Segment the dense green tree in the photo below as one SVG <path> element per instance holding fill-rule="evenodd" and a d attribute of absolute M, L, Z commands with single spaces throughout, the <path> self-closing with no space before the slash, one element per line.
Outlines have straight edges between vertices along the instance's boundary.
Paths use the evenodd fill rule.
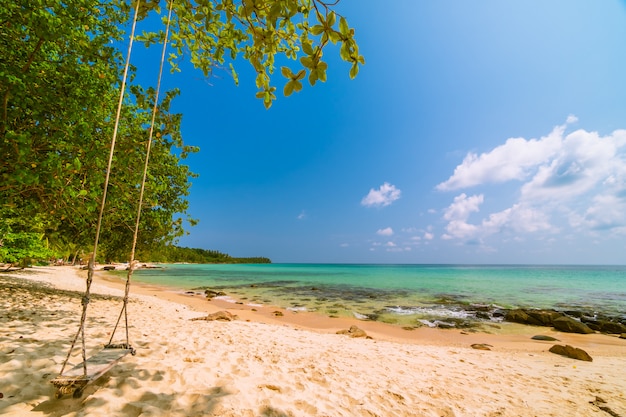
<path fill-rule="evenodd" d="M 0 5 L 0 134 L 0 224 L 7 224 L 18 215 L 22 221 L 13 223 L 11 233 L 32 233 L 50 240 L 52 249 L 66 256 L 90 250 L 101 196 L 122 76 L 122 54 L 115 47 L 123 42 L 135 5 L 117 0 L 67 0 L 14 0 Z M 333 3 L 316 0 L 176 0 L 173 14 L 170 62 L 174 71 L 179 58 L 187 58 L 208 77 L 215 68 L 229 65 L 236 83 L 238 78 L 233 63 L 241 56 L 256 70 L 257 95 L 268 109 L 276 97 L 272 79 L 279 56 L 293 59 L 294 65 L 281 67 L 285 96 L 302 89 L 302 81 L 306 76 L 311 85 L 326 80 L 327 65 L 322 53 L 329 44 L 338 43 L 340 56 L 351 64 L 350 76 L 355 77 L 363 61 L 347 21 L 332 10 Z M 159 102 L 139 242 L 146 250 L 167 244 L 183 234 L 183 221 L 194 222 L 186 214 L 191 173 L 183 161 L 195 148 L 185 146 L 180 135 L 181 115 L 170 114 L 169 107 L 177 92 L 172 90 Z M 104 259 L 124 259 L 129 250 L 134 225 L 154 91 L 134 85 L 126 92 L 103 222 L 100 253 Z M 157 0 L 140 3 L 140 18 L 162 14 L 168 3 Z M 163 39 L 163 32 L 146 32 L 139 39 L 149 46 Z"/>
<path fill-rule="evenodd" d="M 22 220 L 14 232 L 42 233 L 49 237 L 53 248 L 65 255 L 72 251 L 89 250 L 94 238 L 94 230 L 104 179 L 122 70 L 120 53 L 111 46 L 111 40 L 120 40 L 124 34 L 119 28 L 129 17 L 117 4 L 107 3 L 95 7 L 91 1 L 79 0 L 63 3 L 56 0 L 6 2 L 0 7 L 1 35 L 0 46 L 6 53 L 0 64 L 0 93 L 2 100 L 0 123 L 0 222 L 8 222 L 18 214 Z M 129 252 L 148 135 L 146 127 L 150 120 L 155 91 L 135 86 L 128 93 L 122 115 L 112 177 L 108 188 L 109 200 L 103 226 L 103 258 L 125 258 Z M 181 116 L 169 113 L 170 102 L 178 92 L 168 92 L 160 104 L 156 119 L 152 159 L 143 213 L 142 244 L 152 245 L 171 240 L 183 233 L 182 224 L 186 211 L 190 172 L 181 162 L 194 148 L 184 146 L 179 132 Z"/>

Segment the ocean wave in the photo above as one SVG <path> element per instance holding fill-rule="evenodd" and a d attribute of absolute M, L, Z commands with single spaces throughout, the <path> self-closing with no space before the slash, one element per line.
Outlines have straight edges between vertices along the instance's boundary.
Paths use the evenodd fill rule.
<path fill-rule="evenodd" d="M 433 316 L 439 317 L 462 318 L 473 317 L 470 312 L 463 310 L 453 310 L 443 307 L 421 307 L 411 306 L 413 307 L 405 306 L 390 306 L 385 308 L 386 311 L 398 315 L 410 315 Z"/>

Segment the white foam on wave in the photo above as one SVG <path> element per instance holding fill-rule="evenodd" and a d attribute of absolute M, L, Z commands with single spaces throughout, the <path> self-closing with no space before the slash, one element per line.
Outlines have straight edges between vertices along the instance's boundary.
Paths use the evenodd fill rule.
<path fill-rule="evenodd" d="M 238 301 L 234 298 L 226 295 L 222 296 L 217 296 L 212 298 L 214 299 L 218 299 L 226 302 L 235 304 Z"/>
<path fill-rule="evenodd" d="M 466 318 L 470 317 L 470 313 L 466 311 L 456 311 L 444 308 L 420 307 L 408 307 L 397 306 L 393 307 L 386 307 L 386 310 L 392 313 L 400 315 L 418 315 L 443 317 L 458 318 Z"/>
<path fill-rule="evenodd" d="M 366 320 L 370 318 L 368 316 L 357 312 L 353 312 L 354 317 L 360 320 Z"/>
<path fill-rule="evenodd" d="M 300 311 L 305 312 L 309 310 L 307 308 L 302 306 L 303 307 L 290 307 L 286 308 L 286 310 L 291 311 L 298 312 Z"/>

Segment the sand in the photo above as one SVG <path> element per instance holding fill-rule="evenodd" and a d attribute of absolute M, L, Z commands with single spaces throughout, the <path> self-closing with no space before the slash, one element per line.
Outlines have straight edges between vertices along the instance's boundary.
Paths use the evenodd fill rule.
<path fill-rule="evenodd" d="M 626 340 L 612 336 L 563 334 L 543 327 L 505 326 L 494 334 L 431 329 L 409 331 L 378 323 L 325 318 L 310 314 L 287 312 L 280 318 L 272 314 L 276 309 L 246 306 L 218 301 L 210 303 L 196 295 L 179 294 L 152 287 L 133 286 L 129 310 L 131 341 L 138 354 L 126 358 L 88 388 L 82 398 L 54 399 L 55 390 L 49 381 L 57 375 L 79 324 L 85 274 L 70 267 L 47 267 L 0 274 L 0 415 L 17 416 L 455 416 L 626 416 Z M 100 278 L 93 283 L 87 322 L 87 351 L 93 354 L 106 342 L 121 308 L 120 283 Z M 578 361 L 547 352 L 554 343 L 530 340 L 533 334 L 552 335 L 564 343 L 584 349 L 593 357 L 593 362 Z M 223 309 L 240 317 L 231 322 L 189 320 Z M 335 333 L 354 324 L 365 330 L 373 339 L 353 338 Z M 491 351 L 470 348 L 473 343 L 489 344 Z M 79 351 L 69 362 L 80 363 Z"/>

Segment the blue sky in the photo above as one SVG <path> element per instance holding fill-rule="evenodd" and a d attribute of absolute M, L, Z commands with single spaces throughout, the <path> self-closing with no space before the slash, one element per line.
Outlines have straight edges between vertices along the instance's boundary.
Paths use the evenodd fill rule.
<path fill-rule="evenodd" d="M 553 263 L 624 264 L 626 258 L 626 127 L 626 1 L 528 1 L 395 0 L 391 2 L 343 0 L 336 8 L 356 30 L 356 37 L 366 62 L 355 81 L 348 78 L 349 65 L 338 59 L 338 50 L 330 48 L 324 56 L 329 63 L 328 81 L 287 98 L 280 96 L 269 111 L 255 97 L 254 73 L 246 62 L 238 63 L 239 87 L 225 71 L 208 80 L 198 72 L 184 66 L 182 73 L 165 75 L 165 87 L 177 86 L 182 90 L 172 109 L 184 114 L 182 131 L 185 141 L 202 149 L 187 161 L 198 177 L 190 190 L 190 214 L 201 221 L 178 244 L 222 251 L 234 256 L 266 256 L 277 262 L 416 263 Z M 140 69 L 158 66 L 140 56 L 132 62 Z"/>

